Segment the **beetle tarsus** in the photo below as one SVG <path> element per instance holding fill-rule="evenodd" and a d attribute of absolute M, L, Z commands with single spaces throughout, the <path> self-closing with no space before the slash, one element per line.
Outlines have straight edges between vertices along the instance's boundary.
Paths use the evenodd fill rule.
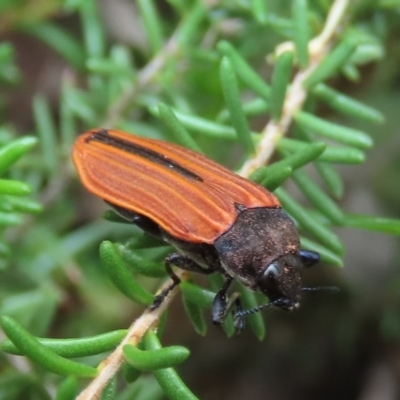
<path fill-rule="evenodd" d="M 180 278 L 176 275 L 172 269 L 172 265 L 174 265 L 180 268 L 180 259 L 185 256 L 176 253 L 172 253 L 165 258 L 165 267 L 166 271 L 169 276 L 173 281 L 173 285 L 166 289 L 167 293 L 180 283 Z"/>
<path fill-rule="evenodd" d="M 179 282 L 174 282 L 160 293 L 159 294 L 155 296 L 154 300 L 151 306 L 149 307 L 150 311 L 153 311 L 159 307 L 163 302 L 166 297 L 172 289 L 180 283 L 179 277 L 175 277 L 179 280 Z"/>
<path fill-rule="evenodd" d="M 237 333 L 241 333 L 245 328 L 246 324 L 245 318 L 242 313 L 243 313 L 241 302 L 239 298 L 238 297 L 235 301 L 235 303 L 236 309 L 234 315 L 234 325 L 237 331 Z"/>
<path fill-rule="evenodd" d="M 225 282 L 223 286 L 219 292 L 218 292 L 214 298 L 212 306 L 212 323 L 215 325 L 220 325 L 223 321 L 229 310 L 226 293 L 230 286 L 232 282 L 232 278 L 228 277 Z"/>
<path fill-rule="evenodd" d="M 241 333 L 245 328 L 246 324 L 241 303 L 240 297 L 240 293 L 238 292 L 233 293 L 229 298 L 228 302 L 226 293 L 233 279 L 229 278 L 226 281 L 223 287 L 217 294 L 214 299 L 212 309 L 212 322 L 216 325 L 220 325 L 225 319 L 230 310 L 234 308 L 233 314 L 234 320 L 234 324 L 237 333 Z"/>

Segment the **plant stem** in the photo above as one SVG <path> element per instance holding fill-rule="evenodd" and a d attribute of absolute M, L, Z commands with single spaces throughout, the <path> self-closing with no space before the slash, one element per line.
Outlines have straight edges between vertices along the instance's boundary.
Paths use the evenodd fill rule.
<path fill-rule="evenodd" d="M 98 367 L 99 373 L 83 391 L 78 395 L 77 400 L 98 400 L 103 390 L 121 367 L 124 361 L 122 349 L 127 344 L 137 345 L 148 330 L 156 328 L 163 312 L 168 308 L 170 303 L 178 292 L 178 286 L 176 286 L 165 298 L 161 305 L 156 309 L 152 311 L 146 309 L 142 315 L 137 319 L 133 323 L 129 329 L 127 335 L 116 349 Z M 189 273 L 178 269 L 175 273 L 183 282 L 189 278 Z M 171 284 L 173 280 L 169 280 L 160 288 L 160 292 Z"/>
<path fill-rule="evenodd" d="M 310 63 L 306 69 L 298 72 L 294 78 L 292 83 L 286 94 L 281 117 L 279 120 L 271 120 L 265 127 L 261 133 L 261 137 L 254 156 L 249 158 L 244 164 L 238 173 L 242 176 L 247 177 L 255 170 L 260 167 L 266 165 L 274 152 L 279 139 L 283 137 L 288 131 L 293 119 L 294 114 L 300 110 L 306 99 L 308 92 L 303 86 L 304 81 L 309 77 L 323 59 L 330 49 L 332 40 L 345 15 L 349 0 L 336 0 L 329 12 L 323 31 L 309 43 Z M 278 55 L 286 51 L 293 51 L 294 47 L 292 42 L 278 46 L 275 53 Z"/>

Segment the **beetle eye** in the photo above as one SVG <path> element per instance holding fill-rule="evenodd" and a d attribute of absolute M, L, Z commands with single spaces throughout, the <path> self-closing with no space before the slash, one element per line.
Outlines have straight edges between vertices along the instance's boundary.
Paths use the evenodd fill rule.
<path fill-rule="evenodd" d="M 283 270 L 280 266 L 278 261 L 275 261 L 268 266 L 262 275 L 258 283 L 260 290 L 271 299 L 274 299 L 282 296 L 279 289 L 279 282 L 283 274 Z"/>
<path fill-rule="evenodd" d="M 282 271 L 277 262 L 273 262 L 275 263 L 270 264 L 266 270 L 263 275 L 263 278 L 277 278 L 282 275 Z"/>
<path fill-rule="evenodd" d="M 302 264 L 300 259 L 297 255 L 287 254 L 275 260 L 267 266 L 265 270 L 258 280 L 258 289 L 269 298 L 270 302 L 275 302 L 279 301 L 276 305 L 285 309 L 291 309 L 294 304 L 298 302 L 300 298 L 301 282 L 301 268 Z"/>

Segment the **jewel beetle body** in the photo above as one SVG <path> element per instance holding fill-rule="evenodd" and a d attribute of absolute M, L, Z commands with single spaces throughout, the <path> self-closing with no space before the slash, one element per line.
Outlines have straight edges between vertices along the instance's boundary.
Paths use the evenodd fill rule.
<path fill-rule="evenodd" d="M 88 190 L 108 203 L 123 217 L 148 233 L 174 246 L 179 251 L 168 256 L 165 261 L 166 270 L 173 280 L 173 284 L 164 292 L 157 296 L 153 308 L 157 307 L 169 290 L 179 282 L 179 278 L 173 273 L 172 266 L 191 271 L 208 274 L 215 272 L 221 272 L 227 280 L 214 299 L 212 314 L 213 323 L 222 323 L 227 311 L 226 293 L 232 281 L 237 280 L 252 290 L 259 291 L 266 295 L 274 306 L 287 310 L 298 308 L 300 298 L 302 270 L 318 262 L 318 253 L 300 249 L 299 234 L 293 221 L 282 209 L 277 198 L 265 188 L 234 173 L 217 163 L 200 154 L 168 142 L 140 137 L 116 130 L 95 129 L 78 136 L 73 149 L 73 160 L 83 184 Z"/>

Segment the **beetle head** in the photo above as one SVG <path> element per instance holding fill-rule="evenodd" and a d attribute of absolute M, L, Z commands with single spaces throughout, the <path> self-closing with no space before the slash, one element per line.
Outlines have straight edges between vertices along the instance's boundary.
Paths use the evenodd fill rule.
<path fill-rule="evenodd" d="M 305 289 L 301 287 L 301 272 L 304 268 L 308 268 L 319 262 L 319 253 L 308 250 L 300 250 L 298 254 L 289 253 L 279 257 L 268 265 L 264 270 L 258 282 L 259 289 L 269 298 L 271 303 L 276 307 L 290 311 L 299 307 L 300 293 Z"/>
<path fill-rule="evenodd" d="M 274 306 L 290 311 L 299 307 L 300 296 L 301 292 L 301 271 L 303 264 L 300 256 L 296 254 L 291 254 L 289 253 L 282 256 L 273 261 L 266 267 L 258 281 L 258 287 L 262 293 L 266 295 Z"/>

